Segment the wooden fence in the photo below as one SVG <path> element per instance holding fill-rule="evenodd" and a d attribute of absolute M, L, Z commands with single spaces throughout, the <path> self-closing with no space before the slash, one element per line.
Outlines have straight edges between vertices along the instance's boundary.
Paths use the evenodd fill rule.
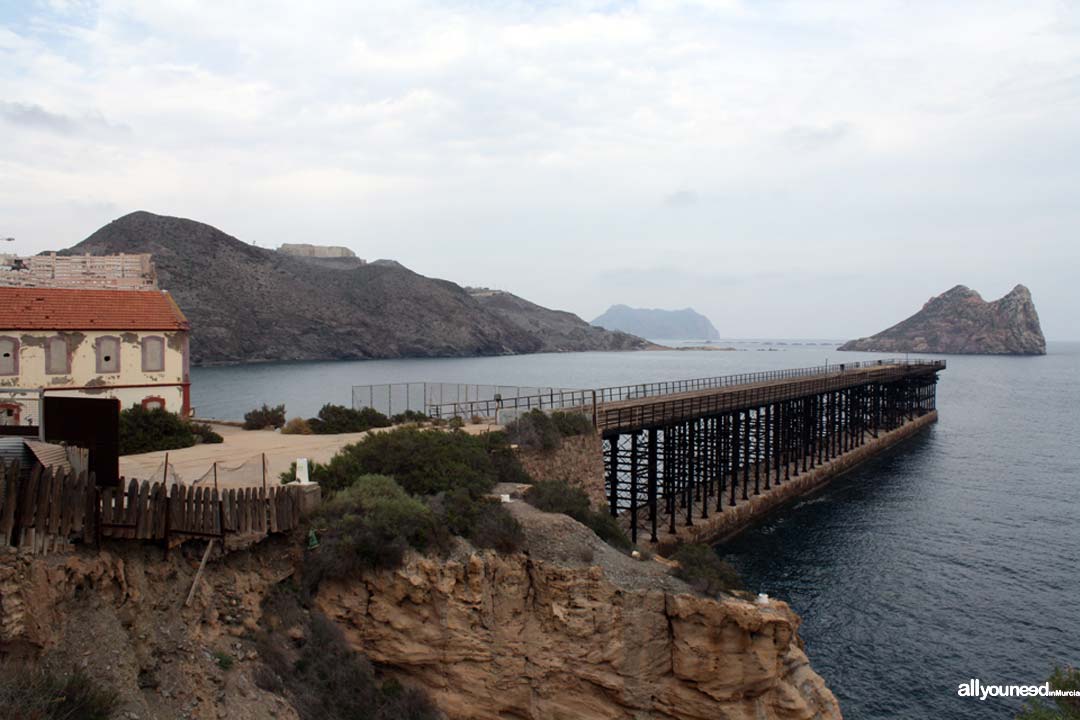
<path fill-rule="evenodd" d="M 224 539 L 226 534 L 267 534 L 291 531 L 300 525 L 300 501 L 298 487 L 282 486 L 218 490 L 210 488 L 194 488 L 132 479 L 120 488 L 96 488 L 91 474 L 48 470 L 37 464 L 28 478 L 21 478 L 18 464 L 0 465 L 0 547 L 15 546 L 31 548 L 32 552 L 46 552 L 76 540 L 100 543 L 103 538 L 162 541 L 167 549 L 176 540 L 191 537 Z"/>

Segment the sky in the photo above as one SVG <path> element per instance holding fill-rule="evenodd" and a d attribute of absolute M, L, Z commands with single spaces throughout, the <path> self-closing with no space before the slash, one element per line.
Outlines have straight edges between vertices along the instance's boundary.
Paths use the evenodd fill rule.
<path fill-rule="evenodd" d="M 731 0 L 552 1 L 226 2 L 119 0 L 0 1 L 0 239 L 0 250 L 23 254 L 71 246 L 114 218 L 139 209 L 200 220 L 264 248 L 294 241 L 347 246 L 365 259 L 392 258 L 421 273 L 469 285 L 495 287 L 591 319 L 611 305 L 696 309 L 709 317 L 725 337 L 847 338 L 871 334 L 915 312 L 931 296 L 963 283 L 994 300 L 1021 282 L 1031 289 L 1048 339 L 1079 339 L 1080 272 L 1080 3 L 1042 1 L 923 2 Z"/>

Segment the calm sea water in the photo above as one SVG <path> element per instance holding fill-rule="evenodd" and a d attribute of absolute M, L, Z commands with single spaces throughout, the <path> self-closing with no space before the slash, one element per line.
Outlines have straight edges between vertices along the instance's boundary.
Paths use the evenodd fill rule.
<path fill-rule="evenodd" d="M 899 718 L 957 720 L 1013 717 L 1020 702 L 958 698 L 956 686 L 970 678 L 1001 684 L 1041 682 L 1055 662 L 1080 663 L 1080 343 L 1050 343 L 1050 355 L 1037 358 L 951 357 L 938 389 L 940 422 L 928 431 L 834 481 L 823 493 L 783 510 L 719 551 L 739 568 L 749 588 L 787 600 L 803 618 L 802 632 L 812 664 L 836 693 L 848 720 Z M 429 381 L 589 387 L 841 362 L 882 356 L 836 352 L 833 344 L 767 345 L 760 342 L 733 342 L 739 352 L 592 353 L 491 358 L 276 364 L 194 369 L 193 400 L 199 416 L 238 418 L 255 404 L 284 402 L 290 415 L 313 415 L 326 402 L 349 404 L 352 384 Z"/>

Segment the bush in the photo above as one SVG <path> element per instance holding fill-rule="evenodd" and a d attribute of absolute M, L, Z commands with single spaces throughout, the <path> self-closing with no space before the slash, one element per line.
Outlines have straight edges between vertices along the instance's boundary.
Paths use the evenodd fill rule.
<path fill-rule="evenodd" d="M 743 589 L 741 580 L 733 567 L 719 557 L 715 551 L 707 545 L 695 544 L 683 544 L 670 558 L 680 564 L 674 571 L 675 576 L 683 580 L 697 591 L 711 596 Z"/>
<path fill-rule="evenodd" d="M 447 531 L 455 535 L 466 537 L 477 547 L 493 549 L 501 553 L 517 552 L 525 543 L 524 531 L 518 522 L 499 501 L 489 497 L 473 498 L 464 487 L 452 491 L 433 498 L 430 505 Z"/>
<path fill-rule="evenodd" d="M 418 423 L 424 422 L 429 419 L 427 415 L 421 412 L 412 410 L 407 410 L 402 413 L 395 414 L 390 419 L 393 424 L 402 424 L 415 422 Z"/>
<path fill-rule="evenodd" d="M 595 430 L 589 417 L 584 414 L 574 412 L 554 411 L 550 416 L 552 422 L 562 437 L 567 437 L 582 436 L 592 434 Z"/>
<path fill-rule="evenodd" d="M 425 550 L 443 538 L 445 532 L 441 530 L 434 514 L 425 504 L 405 493 L 392 478 L 375 475 L 359 476 L 349 487 L 339 491 L 322 505 L 312 521 L 320 536 L 320 545 L 310 556 L 305 568 L 314 574 L 308 577 L 313 583 L 324 577 L 347 577 L 368 568 L 391 568 L 399 566 L 408 547 Z"/>
<path fill-rule="evenodd" d="M 476 436 L 483 445 L 495 469 L 498 482 L 524 484 L 531 484 L 533 480 L 522 466 L 519 458 L 510 445 L 505 432 L 490 432 Z"/>
<path fill-rule="evenodd" d="M 549 415 L 538 409 L 524 414 L 517 419 L 507 424 L 505 430 L 509 441 L 523 448 L 542 450 L 552 450 L 558 448 L 561 440 L 561 435 L 558 428 Z"/>
<path fill-rule="evenodd" d="M 119 425 L 119 453 L 122 455 L 183 448 L 194 445 L 196 437 L 192 430 L 191 424 L 178 415 L 160 408 L 146 409 L 138 404 L 120 412 Z"/>
<path fill-rule="evenodd" d="M 243 428 L 247 430 L 261 430 L 270 427 L 277 429 L 282 427 L 285 423 L 285 405 L 283 404 L 271 408 L 264 403 L 260 408 L 254 409 L 246 413 L 245 412 Z"/>
<path fill-rule="evenodd" d="M 110 720 L 120 707 L 120 698 L 112 689 L 101 686 L 82 670 L 76 670 L 67 676 L 6 664 L 0 667 L 0 706 L 4 711 L 4 716 L 21 720 Z"/>
<path fill-rule="evenodd" d="M 590 528 L 603 541 L 616 549 L 627 551 L 634 546 L 616 519 L 606 512 L 592 510 L 589 505 L 589 500 L 584 491 L 559 480 L 543 480 L 533 485 L 525 495 L 525 500 L 542 511 L 565 514 Z"/>
<path fill-rule="evenodd" d="M 474 499 L 488 492 L 499 478 L 484 440 L 461 433 L 450 433 L 404 427 L 366 436 L 356 443 L 346 446 L 325 466 L 312 470 L 312 479 L 319 483 L 328 494 L 352 485 L 361 475 L 376 474 L 393 476 L 406 492 L 417 495 L 431 495 L 464 487 Z"/>
<path fill-rule="evenodd" d="M 373 428 L 388 427 L 392 424 L 389 418 L 372 408 L 354 409 L 339 405 L 327 404 L 320 409 L 317 418 L 312 418 L 307 421 L 312 432 L 316 434 L 336 434 L 362 432 Z"/>
<path fill-rule="evenodd" d="M 1017 720 L 1080 720 L 1080 696 L 1062 696 L 1053 698 L 1052 704 L 1048 705 L 1040 699 L 1033 699 L 1026 702 L 1023 711 L 1017 716 Z M 1052 690 L 1080 691 L 1080 670 L 1072 666 L 1056 667 L 1048 680 Z"/>
<path fill-rule="evenodd" d="M 203 444 L 218 444 L 223 442 L 222 436 L 212 429 L 211 425 L 204 423 L 189 423 L 191 431 Z"/>
<path fill-rule="evenodd" d="M 295 651 L 283 649 L 276 644 L 281 642 L 280 636 L 262 633 L 258 641 L 259 654 L 265 664 L 255 675 L 256 683 L 262 688 L 278 692 L 283 690 L 302 720 L 435 720 L 441 716 L 425 694 L 418 690 L 404 687 L 393 678 L 378 685 L 369 661 L 354 651 L 331 620 L 318 613 L 312 613 L 307 640 L 294 662 L 287 654 Z"/>
<path fill-rule="evenodd" d="M 292 418 L 282 427 L 281 434 L 292 435 L 312 435 L 313 431 L 307 420 L 300 418 Z"/>

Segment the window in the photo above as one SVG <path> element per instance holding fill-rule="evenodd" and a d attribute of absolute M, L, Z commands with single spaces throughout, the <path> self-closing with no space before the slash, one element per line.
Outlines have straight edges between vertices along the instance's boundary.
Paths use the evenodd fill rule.
<path fill-rule="evenodd" d="M 105 336 L 97 339 L 96 344 L 96 372 L 105 374 L 120 373 L 120 342 L 118 338 L 114 336 Z"/>
<path fill-rule="evenodd" d="M 70 373 L 70 363 L 68 353 L 68 343 L 65 337 L 57 336 L 48 339 L 46 343 L 46 373 L 51 375 L 66 374 Z"/>
<path fill-rule="evenodd" d="M 19 342 L 16 338 L 10 337 L 0 337 L 0 375 L 18 375 L 19 371 Z"/>
<path fill-rule="evenodd" d="M 159 336 L 148 336 L 142 339 L 142 372 L 160 372 L 164 371 L 164 339 Z"/>
<path fill-rule="evenodd" d="M 19 425 L 20 421 L 20 417 L 21 405 L 5 403 L 0 405 L 0 426 L 6 426 Z"/>
<path fill-rule="evenodd" d="M 165 402 L 164 398 L 157 396 L 150 396 L 142 399 L 142 407 L 147 410 L 165 409 Z"/>

